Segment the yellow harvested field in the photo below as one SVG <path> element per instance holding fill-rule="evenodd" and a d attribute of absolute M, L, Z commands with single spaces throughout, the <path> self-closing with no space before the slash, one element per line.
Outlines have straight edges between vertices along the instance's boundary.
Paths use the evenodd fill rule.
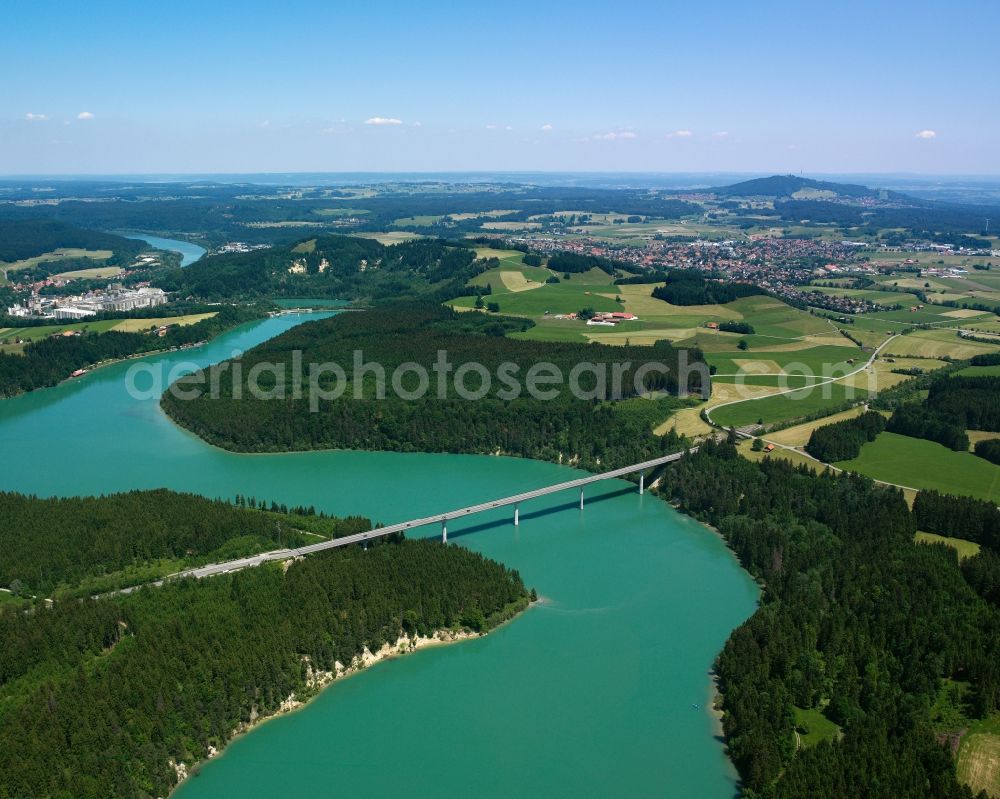
<path fill-rule="evenodd" d="M 864 408 L 860 406 L 846 411 L 772 433 L 767 435 L 768 440 L 782 445 L 800 447 L 807 443 L 813 431 L 820 427 L 853 418 L 864 412 Z"/>
<path fill-rule="evenodd" d="M 612 345 L 623 345 L 627 342 L 631 345 L 651 345 L 658 341 L 669 340 L 673 342 L 690 337 L 695 333 L 694 329 L 683 329 L 667 328 L 665 329 L 646 329 L 629 332 L 593 332 L 585 331 L 584 334 L 589 341 Z"/>
<path fill-rule="evenodd" d="M 652 297 L 652 291 L 658 284 L 645 284 L 643 285 L 619 285 L 619 292 L 623 299 L 625 310 L 638 316 L 642 319 L 668 319 L 672 317 L 693 318 L 706 316 L 715 319 L 741 319 L 742 315 L 737 312 L 719 305 L 697 306 L 675 306 Z"/>
<path fill-rule="evenodd" d="M 29 258 L 9 263 L 0 261 L 0 265 L 4 270 L 11 271 L 34 267 L 40 263 L 71 259 L 86 258 L 94 260 L 105 260 L 112 257 L 113 253 L 111 250 L 89 250 L 81 248 L 59 248 L 53 251 Z"/>
<path fill-rule="evenodd" d="M 974 792 L 985 791 L 992 796 L 1000 798 L 1000 735 L 985 733 L 973 733 L 966 736 L 962 743 L 957 766 L 957 774 L 959 781 L 969 786 Z"/>
<path fill-rule="evenodd" d="M 310 239 L 296 245 L 292 250 L 292 252 L 301 253 L 311 253 L 315 251 L 317 240 L 315 239 Z"/>
<path fill-rule="evenodd" d="M 516 257 L 520 260 L 525 253 L 514 250 L 506 250 L 489 247 L 475 247 L 476 259 L 483 259 L 496 258 L 499 260 Z"/>
<path fill-rule="evenodd" d="M 801 452 L 782 448 L 778 448 L 770 453 L 752 451 L 752 440 L 743 440 L 737 445 L 739 453 L 744 457 L 753 461 L 761 461 L 768 458 L 787 460 L 796 465 L 804 465 L 821 472 L 824 466 Z"/>
<path fill-rule="evenodd" d="M 543 283 L 530 280 L 519 271 L 511 269 L 506 269 L 500 272 L 500 277 L 501 281 L 508 290 L 514 292 L 519 292 L 538 288 L 544 285 Z"/>
<path fill-rule="evenodd" d="M 713 428 L 701 419 L 700 415 L 701 407 L 695 408 L 683 408 L 675 413 L 653 431 L 658 435 L 664 435 L 672 429 L 679 434 L 694 438 L 706 435 L 712 432 Z"/>
<path fill-rule="evenodd" d="M 784 352 L 804 350 L 819 346 L 837 346 L 852 349 L 855 345 L 839 333 L 817 334 L 805 336 L 794 341 L 773 345 L 767 345 L 767 349 L 772 352 Z"/>
<path fill-rule="evenodd" d="M 972 451 L 977 443 L 984 440 L 1000 439 L 1000 432 L 996 432 L 975 430 L 966 430 L 970 443 L 970 451 Z M 0 335 L 1 337 L 4 331 L 0 330 Z"/>
<path fill-rule="evenodd" d="M 386 246 L 417 239 L 426 238 L 420 234 L 398 231 L 390 231 L 388 232 L 361 232 L 354 234 L 360 237 L 373 239 Z"/>
<path fill-rule="evenodd" d="M 126 319 L 110 329 L 120 332 L 138 332 L 145 331 L 165 325 L 172 325 L 187 326 L 215 316 L 216 312 L 200 313 L 181 316 L 143 319 Z"/>
<path fill-rule="evenodd" d="M 700 411 L 734 400 L 751 399 L 777 393 L 781 389 L 773 386 L 741 386 L 713 381 L 711 397 L 707 402 L 696 407 L 681 409 L 653 431 L 660 436 L 674 428 L 678 433 L 692 437 L 701 436 L 710 433 L 715 429 L 701 419 Z"/>
<path fill-rule="evenodd" d="M 942 313 L 942 315 L 953 318 L 969 318 L 983 315 L 984 312 L 966 308 L 967 309 L 957 309 Z M 961 295 L 953 295 L 957 298 L 961 298 Z"/>
<path fill-rule="evenodd" d="M 840 384 L 868 391 L 880 391 L 896 385 L 910 378 L 906 375 L 896 374 L 887 369 L 869 368 L 850 376 L 837 381 Z"/>
<path fill-rule="evenodd" d="M 96 268 L 76 270 L 61 273 L 53 276 L 53 278 L 68 280 L 79 279 L 101 279 L 113 277 L 119 275 L 123 270 L 119 267 L 94 267 Z"/>
<path fill-rule="evenodd" d="M 481 227 L 490 230 L 511 230 L 536 229 L 541 227 L 541 223 L 535 222 L 489 221 L 491 222 L 484 222 Z"/>
<path fill-rule="evenodd" d="M 733 359 L 733 363 L 739 367 L 740 371 L 748 375 L 780 374 L 784 373 L 782 368 L 776 361 L 772 360 L 742 359 Z"/>
<path fill-rule="evenodd" d="M 519 212 L 515 209 L 500 209 L 498 210 L 493 210 L 480 213 L 457 213 L 449 214 L 449 218 L 456 221 L 464 221 L 472 219 L 487 218 L 505 216 Z"/>

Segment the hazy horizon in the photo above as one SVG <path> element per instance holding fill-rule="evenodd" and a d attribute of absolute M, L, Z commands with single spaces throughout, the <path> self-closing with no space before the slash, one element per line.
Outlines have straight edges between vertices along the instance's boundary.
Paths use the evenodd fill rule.
<path fill-rule="evenodd" d="M 2 63 L 11 76 L 0 93 L 0 173 L 11 176 L 351 172 L 591 172 L 987 175 L 1000 173 L 1000 111 L 988 101 L 997 71 L 988 48 L 968 46 L 969 19 L 984 31 L 1000 24 L 1000 6 L 957 0 L 945 16 L 931 3 L 845 3 L 819 8 L 781 0 L 757 4 L 723 2 L 701 8 L 679 3 L 633 2 L 610 10 L 592 1 L 538 5 L 516 0 L 501 7 L 469 7 L 444 1 L 417 6 L 383 0 L 356 7 L 291 0 L 276 15 L 271 4 L 251 0 L 233 11 L 216 4 L 184 0 L 165 6 L 102 0 L 80 6 L 41 0 L 5 8 Z"/>

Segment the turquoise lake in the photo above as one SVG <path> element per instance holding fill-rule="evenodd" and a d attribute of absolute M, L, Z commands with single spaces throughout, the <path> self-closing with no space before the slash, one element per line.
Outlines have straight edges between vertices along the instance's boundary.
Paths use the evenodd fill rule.
<path fill-rule="evenodd" d="M 522 506 L 520 527 L 514 527 L 507 510 L 448 525 L 450 543 L 475 549 L 516 568 L 546 601 L 485 638 L 415 653 L 334 684 L 303 710 L 271 720 L 235 742 L 177 790 L 181 799 L 352 795 L 370 797 L 646 796 L 727 799 L 737 792 L 736 778 L 709 713 L 711 664 L 731 631 L 755 610 L 758 588 L 715 534 L 630 484 L 615 481 L 590 489 L 582 512 L 575 494 L 550 496 Z M 95 494 L 157 486 L 227 498 L 242 494 L 344 514 L 362 514 L 388 524 L 569 479 L 577 472 L 551 464 L 498 457 L 350 452 L 238 455 L 211 447 L 168 421 L 155 398 L 135 399 L 125 389 L 127 371 L 141 362 L 175 374 L 230 357 L 293 326 L 327 314 L 278 316 L 240 328 L 196 349 L 109 366 L 57 387 L 0 402 L 0 488 L 47 495 Z"/>

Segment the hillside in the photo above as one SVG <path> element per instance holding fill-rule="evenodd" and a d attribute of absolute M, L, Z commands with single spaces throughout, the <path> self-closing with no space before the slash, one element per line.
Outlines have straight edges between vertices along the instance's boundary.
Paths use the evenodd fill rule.
<path fill-rule="evenodd" d="M 770 177 L 753 179 L 711 190 L 717 195 L 731 197 L 749 197 L 756 196 L 765 197 L 786 198 L 795 196 L 797 192 L 816 192 L 831 193 L 839 197 L 858 198 L 879 196 L 877 192 L 865 186 L 816 180 L 790 175 L 775 175 Z"/>
<path fill-rule="evenodd" d="M 654 436 L 652 431 L 678 404 L 670 397 L 635 399 L 637 380 L 645 390 L 677 394 L 681 352 L 665 344 L 642 347 L 524 341 L 506 337 L 507 330 L 522 330 L 528 322 L 483 314 L 461 314 L 433 305 L 406 305 L 345 314 L 299 326 L 243 354 L 238 370 L 231 361 L 218 368 L 219 390 L 183 399 L 185 392 L 170 389 L 162 396 L 162 407 L 174 420 L 212 443 L 236 451 L 253 452 L 341 448 L 350 449 L 491 454 L 502 453 L 555 461 L 578 461 L 582 467 L 603 468 L 633 463 L 676 448 L 676 440 Z M 535 365 L 551 366 L 561 378 L 546 381 L 544 391 L 531 390 Z M 266 391 L 254 393 L 247 381 L 259 364 L 269 365 Z M 206 385 L 204 371 L 175 383 L 177 389 Z M 595 366 L 574 378 L 574 368 L 585 361 Z M 698 391 L 699 373 L 691 369 L 690 388 Z M 691 363 L 702 360 L 697 349 L 685 352 Z M 443 351 L 450 367 L 441 371 L 436 365 Z M 427 377 L 422 390 L 416 372 L 421 368 Z M 294 364 L 298 353 L 303 367 L 297 376 Z M 618 364 L 623 366 L 620 379 L 613 377 Z M 234 387 L 233 372 L 244 375 Z"/>
<path fill-rule="evenodd" d="M 420 239 L 386 246 L 373 239 L 348 236 L 324 236 L 305 240 L 289 246 L 280 246 L 245 253 L 214 255 L 167 276 L 159 284 L 166 290 L 204 298 L 237 297 L 335 297 L 341 299 L 373 299 L 429 296 L 443 300 L 462 294 L 465 283 L 485 267 L 475 263 L 475 251 L 461 243 L 432 239 Z"/>
<path fill-rule="evenodd" d="M 0 220 L 0 262 L 10 263 L 36 257 L 60 249 L 72 248 L 96 251 L 109 250 L 113 253 L 107 262 L 111 264 L 124 263 L 148 246 L 143 242 L 108 233 L 81 228 L 51 219 L 20 219 L 16 220 Z"/>

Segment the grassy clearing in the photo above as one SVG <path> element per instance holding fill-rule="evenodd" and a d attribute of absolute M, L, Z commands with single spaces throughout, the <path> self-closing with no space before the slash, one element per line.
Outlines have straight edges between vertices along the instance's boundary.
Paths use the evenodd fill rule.
<path fill-rule="evenodd" d="M 970 366 L 960 370 L 955 374 L 963 376 L 995 376 L 1000 375 L 1000 365 L 994 365 L 990 366 Z"/>
<path fill-rule="evenodd" d="M 120 332 L 140 332 L 158 328 L 163 325 L 169 325 L 188 326 L 215 316 L 216 312 L 205 313 L 147 319 L 130 319 L 122 320 L 111 329 Z"/>
<path fill-rule="evenodd" d="M 970 441 L 970 451 L 974 449 L 975 445 L 980 441 L 1000 438 L 1000 432 L 983 431 L 975 430 L 968 430 L 966 431 Z"/>
<path fill-rule="evenodd" d="M 387 246 L 425 237 L 420 234 L 401 231 L 386 231 L 382 232 L 360 232 L 354 235 L 361 237 L 373 239 L 386 246 Z"/>
<path fill-rule="evenodd" d="M 857 458 L 836 464 L 841 468 L 861 473 L 880 480 L 921 489 L 935 489 L 946 493 L 971 496 L 1000 503 L 1000 467 L 966 452 L 955 452 L 937 443 L 887 432 L 879 435 L 875 441 L 865 444 Z"/>
<path fill-rule="evenodd" d="M 864 412 L 864 408 L 859 406 L 846 411 L 779 431 L 767 435 L 768 440 L 781 444 L 799 447 L 807 444 L 813 431 L 820 427 L 854 418 Z"/>
<path fill-rule="evenodd" d="M 915 535 L 915 541 L 918 543 L 929 544 L 944 544 L 953 548 L 957 551 L 960 560 L 975 556 L 980 552 L 980 545 L 976 543 L 962 539 L 952 537 L 948 537 L 936 534 L 919 531 Z"/>
<path fill-rule="evenodd" d="M 867 392 L 849 387 L 839 383 L 831 383 L 820 386 L 807 388 L 754 401 L 747 401 L 721 408 L 712 414 L 713 421 L 726 427 L 733 426 L 739 427 L 760 422 L 771 423 L 790 421 L 834 408 L 848 401 L 861 401 L 868 397 Z"/>
<path fill-rule="evenodd" d="M 901 336 L 890 343 L 884 351 L 884 355 L 915 356 L 920 357 L 966 359 L 981 354 L 1000 351 L 1000 345 L 970 341 L 961 338 L 956 330 L 932 329 L 934 330 L 919 330 L 908 335 Z"/>
<path fill-rule="evenodd" d="M 315 251 L 317 240 L 315 239 L 311 239 L 298 243 L 292 250 L 292 252 L 299 253 L 311 253 Z"/>
<path fill-rule="evenodd" d="M 123 270 L 119 267 L 96 267 L 95 268 L 67 271 L 53 276 L 54 279 L 72 280 L 77 279 L 102 279 L 114 277 L 120 275 Z"/>
<path fill-rule="evenodd" d="M 994 797 L 1000 797 L 1000 714 L 995 714 L 986 719 L 975 721 L 971 723 L 967 734 L 963 737 L 958 756 L 957 775 L 959 780 L 970 787 L 974 792 L 983 791 Z"/>
<path fill-rule="evenodd" d="M 777 448 L 770 453 L 762 451 L 758 452 L 752 451 L 752 440 L 743 440 L 737 446 L 738 451 L 744 457 L 751 461 L 758 462 L 768 459 L 775 459 L 786 460 L 797 466 L 803 465 L 815 470 L 820 471 L 824 469 L 824 465 L 810 458 L 803 453 L 796 450 L 781 448 Z"/>
<path fill-rule="evenodd" d="M 85 258 L 96 260 L 106 260 L 114 255 L 111 250 L 90 250 L 79 248 L 58 248 L 56 250 L 26 259 L 19 260 L 14 262 L 6 262 L 0 261 L 0 269 L 8 272 L 30 268 L 42 263 L 53 262 L 63 260 Z"/>
<path fill-rule="evenodd" d="M 800 744 L 803 748 L 814 746 L 823 741 L 836 739 L 840 734 L 841 729 L 838 725 L 828 719 L 817 709 L 805 709 L 794 707 L 795 720 Z"/>

